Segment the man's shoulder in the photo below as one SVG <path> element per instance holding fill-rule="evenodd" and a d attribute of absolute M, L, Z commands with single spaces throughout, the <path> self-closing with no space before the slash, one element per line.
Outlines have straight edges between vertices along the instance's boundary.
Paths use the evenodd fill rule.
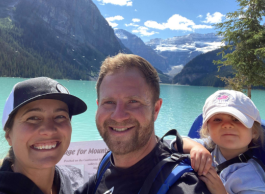
<path fill-rule="evenodd" d="M 210 193 L 206 186 L 204 182 L 199 179 L 197 175 L 193 172 L 186 172 L 170 187 L 167 193 L 168 194 L 173 194 L 177 193 L 178 194 L 191 194 L 189 193 L 196 194 L 210 194 Z"/>
<path fill-rule="evenodd" d="M 187 170 L 185 174 L 184 172 L 176 181 L 176 182 L 171 185 L 166 193 L 169 194 L 181 193 L 186 194 L 194 193 L 195 194 L 210 194 L 210 193 L 206 186 L 204 182 L 200 180 L 195 172 L 193 171 L 187 172 Z M 172 162 L 171 162 L 164 166 L 162 171 L 160 171 L 160 176 L 155 176 L 157 177 L 155 180 L 151 190 L 152 192 L 150 193 L 157 193 L 157 192 L 161 187 L 169 176 L 176 173 L 176 168 L 178 168 L 177 163 L 180 163 L 182 161 L 176 161 L 176 163 Z M 187 159 L 187 155 L 179 153 L 178 153 L 171 148 L 171 147 L 161 143 L 160 144 L 159 146 L 160 152 L 163 156 L 164 157 L 159 157 L 161 161 L 162 160 L 166 158 L 167 158 L 173 154 L 175 154 L 180 158 Z M 174 173 L 172 173 L 172 169 L 175 169 Z M 171 181 L 175 179 L 171 177 Z M 189 166 L 187 162 L 187 167 Z M 164 178 L 159 178 L 159 177 L 163 177 Z M 180 172 L 178 173 L 181 173 L 181 169 Z M 177 173 L 176 176 L 178 176 Z"/>

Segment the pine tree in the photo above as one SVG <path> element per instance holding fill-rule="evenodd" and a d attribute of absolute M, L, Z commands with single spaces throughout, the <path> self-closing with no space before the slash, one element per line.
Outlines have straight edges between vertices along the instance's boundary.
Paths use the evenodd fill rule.
<path fill-rule="evenodd" d="M 226 54 L 223 51 L 222 54 L 224 60 L 214 61 L 215 64 L 223 64 L 220 66 L 224 66 L 231 65 L 236 71 L 235 80 L 245 80 L 240 84 L 247 86 L 248 91 L 248 95 L 251 99 L 251 90 L 252 86 L 256 86 L 261 85 L 265 86 L 265 26 L 264 22 L 265 10 L 265 0 L 236 0 L 239 4 L 240 8 L 236 11 L 232 13 L 227 13 L 225 22 L 221 23 L 215 24 L 215 27 L 219 30 L 218 34 L 224 37 L 223 41 L 227 44 L 222 48 L 225 50 L 229 49 L 234 51 L 230 53 Z M 242 76 L 246 79 L 241 79 Z"/>

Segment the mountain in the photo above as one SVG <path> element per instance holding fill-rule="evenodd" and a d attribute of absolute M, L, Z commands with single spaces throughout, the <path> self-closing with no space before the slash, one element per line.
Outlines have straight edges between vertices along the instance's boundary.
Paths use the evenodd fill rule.
<path fill-rule="evenodd" d="M 92 0 L 80 0 L 76 1 L 70 0 L 9 0 L 0 2 L 0 76 L 28 77 L 43 76 L 48 76 L 54 78 L 83 79 L 89 79 L 96 77 L 101 63 L 108 55 L 112 56 L 120 52 L 124 52 L 124 48 L 121 47 L 113 31 Z"/>
<path fill-rule="evenodd" d="M 221 60 L 223 56 L 219 55 L 217 57 L 217 55 L 221 50 L 222 49 L 219 49 L 203 54 L 200 55 L 191 60 L 190 62 L 186 64 L 180 73 L 176 75 L 173 79 L 173 83 L 175 83 L 183 85 L 206 86 L 224 87 L 225 83 L 215 76 L 219 75 L 221 77 L 232 77 L 234 76 L 233 71 L 231 66 L 227 66 L 221 67 L 220 71 L 218 73 L 218 66 L 213 64 L 213 60 Z"/>
<path fill-rule="evenodd" d="M 169 66 L 166 58 L 158 54 L 150 47 L 146 45 L 145 44 L 140 38 L 133 34 L 132 34 L 125 30 L 120 29 L 116 29 L 115 32 L 116 35 L 123 45 L 129 49 L 135 54 L 140 56 L 144 58 L 148 61 L 156 68 L 164 72 L 167 72 L 170 68 L 170 66 Z"/>
<path fill-rule="evenodd" d="M 220 45 L 222 45 L 221 40 L 222 42 L 222 37 L 216 35 L 212 33 L 204 34 L 193 33 L 188 35 L 182 36 L 177 36 L 172 38 L 164 39 L 158 39 L 160 38 L 152 39 L 144 44 L 151 47 L 153 49 L 160 55 L 167 59 L 169 65 L 173 67 L 174 66 L 185 65 L 191 60 L 195 57 L 203 53 L 204 53 L 220 48 Z"/>
<path fill-rule="evenodd" d="M 160 79 L 160 83 L 164 83 L 171 84 L 172 82 L 172 77 L 168 76 L 170 75 L 165 74 L 160 70 L 156 68 L 155 68 L 158 74 Z"/>

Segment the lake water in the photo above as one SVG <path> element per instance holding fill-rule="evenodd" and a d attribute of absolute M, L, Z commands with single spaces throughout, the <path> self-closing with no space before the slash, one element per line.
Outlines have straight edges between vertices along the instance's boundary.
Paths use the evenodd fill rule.
<path fill-rule="evenodd" d="M 224 88 L 192 86 L 166 85 L 161 84 L 161 97 L 163 101 L 162 107 L 157 120 L 155 123 L 155 130 L 157 135 L 161 136 L 170 129 L 175 128 L 179 131 L 181 135 L 187 135 L 190 127 L 197 116 L 202 112 L 202 108 L 207 97 L 216 91 Z M 96 96 L 95 81 L 59 80 L 57 81 L 68 88 L 71 94 L 76 95 L 87 103 L 88 109 L 85 113 L 73 117 L 72 122 L 73 131 L 72 134 L 72 142 L 80 141 L 99 140 L 101 138 L 96 128 L 95 119 L 95 113 L 97 108 L 96 103 Z M 2 120 L 2 114 L 5 102 L 14 85 L 18 82 L 25 80 L 21 78 L 4 78 L 0 77 L 0 117 Z M 265 91 L 259 90 L 252 90 L 252 99 L 260 111 L 261 118 L 265 119 L 265 105 L 264 101 L 265 97 Z M 1 153 L 6 152 L 7 146 L 2 128 L 0 131 L 0 143 L 1 147 L 0 152 L 0 158 L 2 157 Z"/>

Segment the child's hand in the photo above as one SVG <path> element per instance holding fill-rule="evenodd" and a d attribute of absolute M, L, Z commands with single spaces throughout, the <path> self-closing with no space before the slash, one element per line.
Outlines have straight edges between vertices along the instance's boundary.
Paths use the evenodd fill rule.
<path fill-rule="evenodd" d="M 198 173 L 198 175 L 206 175 L 211 167 L 212 165 L 212 157 L 209 151 L 203 146 L 199 144 L 200 145 L 197 145 L 190 150 L 191 164 L 191 165 L 194 170 L 194 171 Z"/>
<path fill-rule="evenodd" d="M 205 175 L 199 177 L 206 185 L 209 191 L 213 194 L 227 194 L 227 193 L 223 184 L 220 178 L 214 168 L 215 167 L 211 167 L 208 173 Z"/>

